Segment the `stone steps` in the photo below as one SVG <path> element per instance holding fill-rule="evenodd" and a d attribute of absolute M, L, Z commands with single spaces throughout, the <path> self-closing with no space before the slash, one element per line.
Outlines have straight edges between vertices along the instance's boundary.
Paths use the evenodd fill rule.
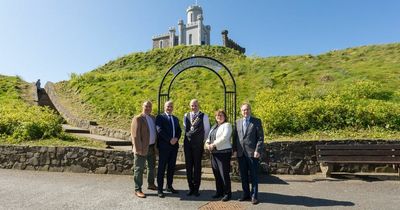
<path fill-rule="evenodd" d="M 77 127 L 74 127 L 63 123 L 62 127 L 64 131 L 65 132 L 79 137 L 83 137 L 98 141 L 104 142 L 107 146 L 106 148 L 112 149 L 115 148 L 111 146 L 119 146 L 118 149 L 121 150 L 131 150 L 132 146 L 130 145 L 132 145 L 131 141 L 123 140 L 100 135 L 90 134 L 90 130 Z"/>
<path fill-rule="evenodd" d="M 87 129 L 80 128 L 71 126 L 71 125 L 64 124 L 63 123 L 62 128 L 64 132 L 72 134 L 77 133 L 83 133 L 90 134 L 90 131 Z"/>
<path fill-rule="evenodd" d="M 203 180 L 214 181 L 215 179 L 214 175 L 212 171 L 212 168 L 204 168 L 203 166 L 202 171 L 201 179 Z M 175 171 L 174 178 L 181 179 L 186 179 L 186 170 L 184 169 L 180 170 Z M 230 177 L 232 182 L 239 182 L 241 181 L 240 176 L 236 176 L 231 174 Z"/>
<path fill-rule="evenodd" d="M 213 173 L 211 168 L 202 168 L 202 172 L 201 179 L 204 180 L 215 180 Z M 175 171 L 174 178 L 182 179 L 186 179 L 186 169 L 183 169 Z"/>
<path fill-rule="evenodd" d="M 186 175 L 185 162 L 177 161 L 176 164 L 176 170 L 174 176 L 174 178 L 182 179 L 186 179 Z M 201 179 L 204 180 L 214 181 L 215 179 L 211 166 L 205 165 L 203 163 L 202 168 L 202 172 Z M 240 182 L 240 177 L 231 174 L 231 181 L 236 182 Z"/>
<path fill-rule="evenodd" d="M 132 146 L 125 146 L 133 144 L 129 141 L 113 138 L 99 135 L 84 133 L 70 133 L 72 134 L 81 137 L 83 137 L 98 141 L 104 142 L 107 146 L 106 148 L 110 149 L 114 149 L 113 145 L 114 146 L 121 146 L 117 148 L 119 148 L 123 150 L 131 150 Z"/>

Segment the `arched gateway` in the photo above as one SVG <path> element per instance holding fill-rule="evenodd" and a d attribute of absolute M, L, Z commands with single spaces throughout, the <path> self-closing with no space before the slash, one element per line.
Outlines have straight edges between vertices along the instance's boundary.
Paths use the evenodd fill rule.
<path fill-rule="evenodd" d="M 162 80 L 159 88 L 158 101 L 158 115 L 163 111 L 163 104 L 170 99 L 170 92 L 172 84 L 178 75 L 184 71 L 191 68 L 200 67 L 210 70 L 218 76 L 223 85 L 224 91 L 224 108 L 230 120 L 231 118 L 234 123 L 236 119 L 236 84 L 234 79 L 229 69 L 222 63 L 216 59 L 204 56 L 194 56 L 192 57 L 186 58 L 179 61 L 175 64 L 167 71 Z M 225 71 L 229 76 L 231 81 L 226 81 L 225 82 L 221 73 Z M 164 86 L 165 79 L 172 73 L 172 78 L 170 81 L 168 86 Z M 227 85 L 227 82 L 231 82 L 231 85 Z"/>

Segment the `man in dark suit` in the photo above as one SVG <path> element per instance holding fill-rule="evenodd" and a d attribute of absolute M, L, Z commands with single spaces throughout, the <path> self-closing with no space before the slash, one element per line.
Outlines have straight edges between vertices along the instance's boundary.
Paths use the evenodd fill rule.
<path fill-rule="evenodd" d="M 185 128 L 184 149 L 185 160 L 187 176 L 187 179 L 189 187 L 189 192 L 186 194 L 189 196 L 193 195 L 197 197 L 200 195 L 199 190 L 201 179 L 201 162 L 204 149 L 204 142 L 208 135 L 210 128 L 209 119 L 207 115 L 199 110 L 199 104 L 197 99 L 192 99 L 190 103 L 191 112 L 185 114 L 183 121 L 183 124 Z"/>
<path fill-rule="evenodd" d="M 250 104 L 244 103 L 241 107 L 241 112 L 244 118 L 237 120 L 234 133 L 233 146 L 234 155 L 238 157 L 240 173 L 241 177 L 242 184 L 243 194 L 239 201 L 245 201 L 251 199 L 252 204 L 258 204 L 258 180 L 257 173 L 259 165 L 259 160 L 262 149 L 264 145 L 264 135 L 261 120 L 257 118 L 251 116 L 251 109 Z M 249 186 L 249 171 L 252 184 L 251 192 Z"/>
<path fill-rule="evenodd" d="M 158 190 L 158 196 L 162 198 L 165 196 L 163 192 L 163 185 L 165 170 L 167 166 L 167 183 L 166 192 L 177 193 L 179 192 L 172 187 L 173 179 L 176 163 L 177 156 L 179 145 L 178 141 L 181 136 L 181 129 L 179 123 L 178 118 L 172 115 L 173 109 L 173 101 L 167 101 L 164 106 L 164 110 L 165 112 L 157 116 L 156 121 L 156 125 L 158 136 L 158 140 L 157 144 L 159 152 L 159 157 L 157 178 Z"/>

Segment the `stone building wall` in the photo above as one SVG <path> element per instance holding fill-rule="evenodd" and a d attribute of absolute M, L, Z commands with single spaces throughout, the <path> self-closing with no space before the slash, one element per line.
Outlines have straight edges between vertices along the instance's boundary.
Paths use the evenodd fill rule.
<path fill-rule="evenodd" d="M 169 48 L 170 46 L 170 37 L 168 36 L 163 36 L 165 37 L 156 38 L 152 40 L 153 42 L 153 49 L 160 48 L 160 41 L 164 42 L 163 43 L 163 47 L 161 48 Z"/>

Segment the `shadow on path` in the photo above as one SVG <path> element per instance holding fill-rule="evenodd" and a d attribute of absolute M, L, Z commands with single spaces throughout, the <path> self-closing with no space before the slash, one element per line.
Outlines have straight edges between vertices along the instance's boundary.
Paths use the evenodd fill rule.
<path fill-rule="evenodd" d="M 262 203 L 278 204 L 287 205 L 301 206 L 310 207 L 338 206 L 354 206 L 355 204 L 349 201 L 340 201 L 328 199 L 320 198 L 316 198 L 304 196 L 300 196 L 286 195 L 274 193 L 259 192 L 259 202 Z M 185 195 L 188 191 L 180 190 L 178 194 L 174 194 L 166 193 L 166 198 L 171 197 L 175 197 L 179 198 L 184 201 L 220 201 L 217 199 L 212 199 L 211 196 L 215 194 L 215 190 L 204 190 L 200 191 L 200 197 L 190 196 Z M 231 201 L 237 202 L 237 199 L 242 195 L 242 191 L 233 192 Z M 157 196 L 155 195 L 149 195 L 152 196 Z"/>
<path fill-rule="evenodd" d="M 289 184 L 285 181 L 276 176 L 267 175 L 263 175 L 258 177 L 259 179 L 259 184 L 276 184 L 287 185 Z"/>
<path fill-rule="evenodd" d="M 398 181 L 398 177 L 394 176 L 380 175 L 362 175 L 352 174 L 348 173 L 350 174 L 332 174 L 331 177 L 334 178 L 344 180 L 359 180 L 367 182 L 372 182 L 390 180 L 396 180 L 396 177 Z"/>
<path fill-rule="evenodd" d="M 356 205 L 352 202 L 348 201 L 341 201 L 326 199 L 320 198 L 316 198 L 304 196 L 302 196 L 284 195 L 275 193 L 259 193 L 259 197 L 260 203 L 269 203 L 287 205 L 293 205 L 311 207 L 335 206 L 352 206 Z"/>

